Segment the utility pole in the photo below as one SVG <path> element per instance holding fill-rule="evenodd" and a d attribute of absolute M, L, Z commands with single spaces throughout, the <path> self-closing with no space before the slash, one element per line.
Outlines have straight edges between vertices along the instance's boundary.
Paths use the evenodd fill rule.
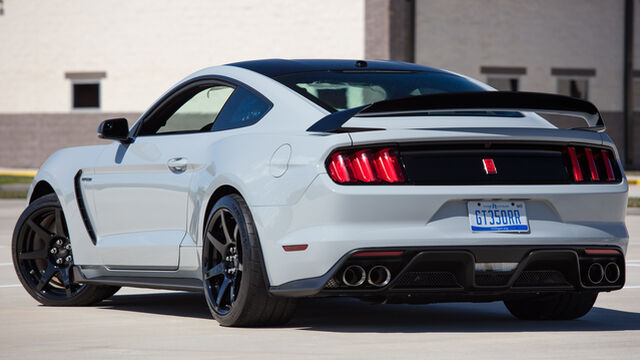
<path fill-rule="evenodd" d="M 634 142 L 633 135 L 633 110 L 634 106 L 633 101 L 633 58 L 634 4 L 634 0 L 625 0 L 624 25 L 624 63 L 623 96 L 624 127 L 625 131 L 624 146 L 624 161 L 625 167 L 631 167 L 633 163 L 633 146 Z"/>

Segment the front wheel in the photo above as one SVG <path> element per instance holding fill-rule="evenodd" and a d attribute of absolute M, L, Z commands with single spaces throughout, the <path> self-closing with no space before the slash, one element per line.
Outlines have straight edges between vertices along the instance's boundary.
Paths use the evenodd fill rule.
<path fill-rule="evenodd" d="M 278 297 L 269 294 L 266 284 L 261 250 L 256 230 L 248 207 L 241 196 L 233 194 L 219 199 L 209 214 L 204 233 L 202 259 L 203 283 L 206 300 L 213 316 L 222 326 L 259 326 L 284 324 L 292 317 L 295 307 L 295 299 Z"/>
<path fill-rule="evenodd" d="M 12 243 L 12 252 L 14 267 L 19 279 L 28 293 L 39 302 L 45 305 L 61 306 L 94 304 L 115 294 L 119 287 L 92 285 L 74 282 L 72 269 L 73 261 L 72 245 L 62 209 L 55 194 L 49 194 L 34 201 L 27 207 L 18 220 L 14 231 Z"/>
<path fill-rule="evenodd" d="M 584 293 L 571 293 L 552 295 L 548 295 L 525 299 L 504 301 L 507 308 L 515 317 L 525 320 L 570 320 L 579 318 L 587 314 L 592 308 L 597 298 L 598 292 L 586 292 Z"/>

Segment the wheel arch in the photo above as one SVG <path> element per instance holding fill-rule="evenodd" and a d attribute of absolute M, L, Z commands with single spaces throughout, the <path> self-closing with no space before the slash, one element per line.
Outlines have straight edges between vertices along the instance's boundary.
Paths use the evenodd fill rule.
<path fill-rule="evenodd" d="M 218 200 L 227 195 L 236 194 L 240 196 L 244 199 L 244 197 L 237 188 L 230 185 L 225 185 L 220 186 L 213 192 L 208 201 L 204 214 L 204 218 L 202 231 L 204 231 L 205 221 L 206 223 L 206 218 L 213 207 Z"/>
<path fill-rule="evenodd" d="M 46 195 L 53 193 L 55 194 L 55 191 L 51 185 L 45 180 L 41 180 L 35 185 L 29 200 L 29 204 L 38 199 Z"/>

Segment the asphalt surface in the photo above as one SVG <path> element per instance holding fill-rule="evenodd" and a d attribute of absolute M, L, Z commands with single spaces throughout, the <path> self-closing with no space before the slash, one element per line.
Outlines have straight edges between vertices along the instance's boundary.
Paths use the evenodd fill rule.
<path fill-rule="evenodd" d="M 19 200 L 0 200 L 0 358 L 16 359 L 97 358 L 213 358 L 217 359 L 236 358 L 285 359 L 316 358 L 386 359 L 429 358 L 457 359 L 462 358 L 485 359 L 640 359 L 640 210 L 631 210 L 626 218 L 631 237 L 627 260 L 627 284 L 623 290 L 600 294 L 593 310 L 585 317 L 572 321 L 519 321 L 512 317 L 501 303 L 476 304 L 392 305 L 373 305 L 350 299 L 301 300 L 295 317 L 290 324 L 279 328 L 251 329 L 222 328 L 212 319 L 201 294 L 138 289 L 123 289 L 111 299 L 97 306 L 58 308 L 41 306 L 22 289 L 16 277 L 11 263 L 10 240 L 15 222 L 25 203 Z"/>

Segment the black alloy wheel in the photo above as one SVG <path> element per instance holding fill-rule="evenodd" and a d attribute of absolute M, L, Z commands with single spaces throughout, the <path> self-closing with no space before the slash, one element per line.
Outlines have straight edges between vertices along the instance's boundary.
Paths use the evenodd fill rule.
<path fill-rule="evenodd" d="M 207 303 L 214 318 L 223 326 L 253 326 L 276 325 L 286 323 L 294 314 L 296 299 L 273 296 L 269 293 L 259 239 L 249 208 L 243 198 L 235 193 L 220 198 L 210 211 L 203 231 L 202 270 L 203 286 Z"/>
<path fill-rule="evenodd" d="M 97 302 L 114 294 L 120 288 L 112 286 L 97 286 L 74 282 L 72 269 L 74 261 L 72 247 L 63 211 L 54 193 L 38 199 L 29 205 L 17 222 L 13 237 L 12 250 L 14 266 L 19 279 L 29 294 L 44 305 L 86 305 Z"/>
<path fill-rule="evenodd" d="M 204 255 L 203 268 L 204 268 L 203 277 L 207 285 L 206 290 L 209 294 L 213 310 L 220 315 L 228 314 L 237 298 L 243 273 L 242 256 L 242 245 L 240 239 L 239 225 L 229 210 L 225 208 L 221 208 L 214 213 L 208 225 L 206 232 L 206 240 L 203 251 Z"/>

